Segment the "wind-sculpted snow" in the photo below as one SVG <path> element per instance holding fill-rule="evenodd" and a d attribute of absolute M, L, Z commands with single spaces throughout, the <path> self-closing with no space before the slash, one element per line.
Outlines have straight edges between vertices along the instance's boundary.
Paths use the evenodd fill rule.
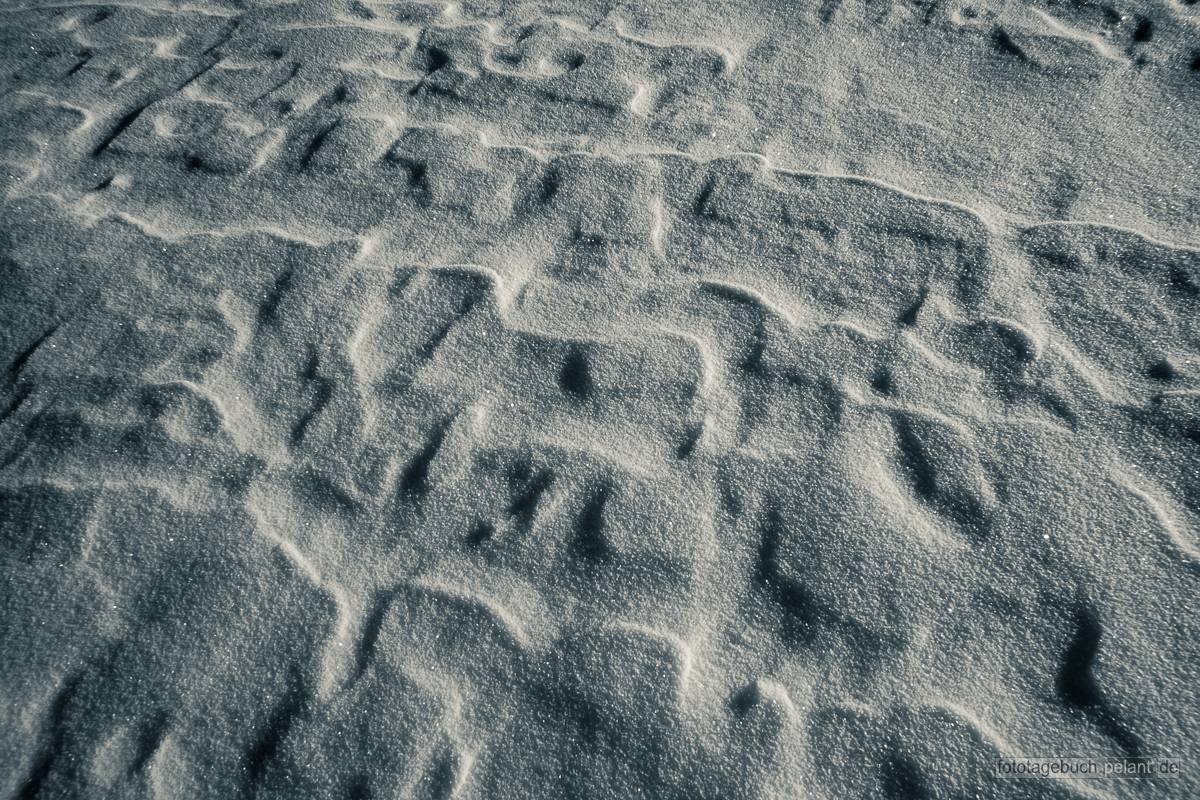
<path fill-rule="evenodd" d="M 1188 797 L 1200 791 L 1195 754 L 1200 728 L 1200 259 L 1195 158 L 1198 13 L 1187 3 L 1128 6 L 828 2 L 784 10 L 754 1 L 683 9 L 544 3 L 355 2 L 2 4 L 0 8 L 0 556 L 1 796 L 16 798 L 727 798 Z M 1181 774 L 1100 781 L 1065 775 L 1001 777 L 999 759 L 1058 756 L 1177 759 Z"/>

